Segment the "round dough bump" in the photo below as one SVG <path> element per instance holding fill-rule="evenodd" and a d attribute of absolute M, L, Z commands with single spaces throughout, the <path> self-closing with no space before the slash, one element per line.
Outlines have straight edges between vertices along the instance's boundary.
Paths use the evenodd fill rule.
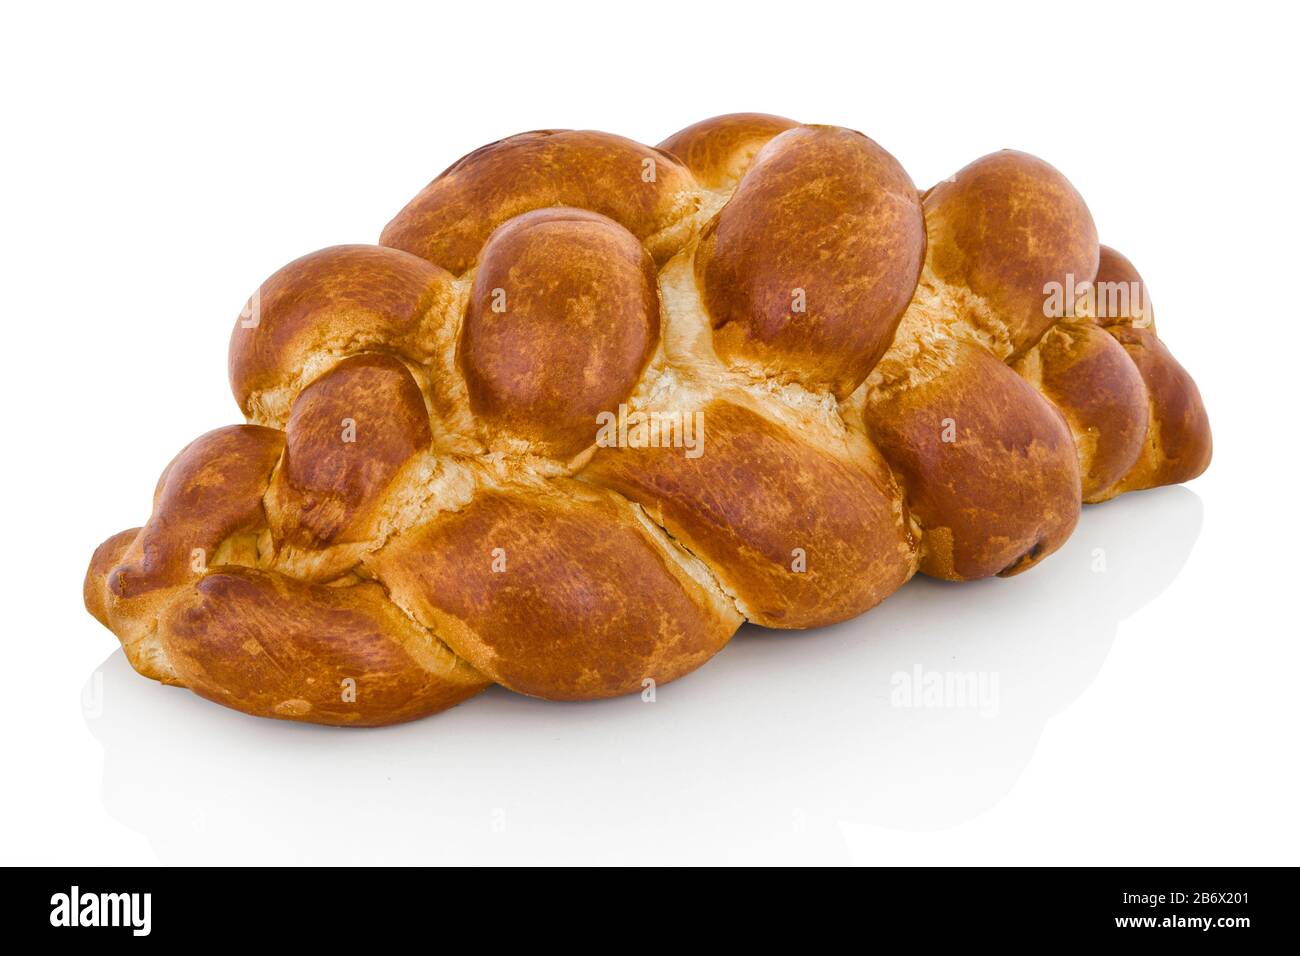
<path fill-rule="evenodd" d="M 763 146 L 729 202 L 703 231 L 694 266 L 713 329 L 713 345 L 720 357 L 762 373 L 847 397 L 863 380 L 891 342 L 897 323 L 913 294 L 924 254 L 925 236 L 921 210 L 914 184 L 892 156 L 862 134 L 835 127 L 799 127 L 780 134 Z"/>
<path fill-rule="evenodd" d="M 600 412 L 616 412 L 640 378 L 659 339 L 659 302 L 653 261 L 633 235 L 607 217 L 581 210 L 548 209 L 517 216 L 496 231 L 488 241 L 474 279 L 458 349 L 458 361 L 466 380 L 471 408 L 491 438 L 519 441 L 531 450 L 556 457 L 568 457 L 595 443 Z"/>
<path fill-rule="evenodd" d="M 1095 224 L 1080 194 L 1054 167 L 1028 154 L 1006 149 L 977 160 L 934 187 L 925 196 L 925 221 L 929 240 L 927 256 L 928 270 L 942 282 L 968 289 L 980 304 L 967 318 L 979 326 L 991 321 L 1004 326 L 1011 353 L 1000 358 L 1015 358 L 1025 353 L 1063 315 L 1053 313 L 1053 290 L 1059 288 L 1061 300 L 1069 286 L 1083 290 L 1097 272 L 1099 249 Z"/>

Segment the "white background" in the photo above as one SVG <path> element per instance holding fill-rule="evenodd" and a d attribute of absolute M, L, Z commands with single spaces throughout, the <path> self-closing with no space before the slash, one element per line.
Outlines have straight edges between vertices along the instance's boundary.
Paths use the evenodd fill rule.
<path fill-rule="evenodd" d="M 160 7 L 7 6 L 0 34 L 3 100 L 4 572 L 0 858 L 31 863 L 482 861 L 815 861 L 875 863 L 1297 863 L 1296 399 L 1296 24 L 1288 7 L 995 4 L 654 3 L 295 6 L 220 4 L 205 15 Z M 248 293 L 284 262 L 323 245 L 370 240 L 418 188 L 465 152 L 516 131 L 589 126 L 653 143 L 694 120 L 740 109 L 859 128 L 891 151 L 923 187 L 995 148 L 1015 146 L 1055 163 L 1086 196 L 1104 240 L 1133 258 L 1150 285 L 1163 338 L 1198 381 L 1214 424 L 1215 462 L 1201 480 L 1087 509 L 1071 544 L 1026 576 L 955 587 L 918 579 L 863 618 L 813 634 L 743 631 L 717 659 L 644 705 L 637 697 L 581 706 L 539 703 L 496 689 L 440 717 L 385 731 L 348 732 L 251 719 L 131 674 L 112 637 L 81 609 L 80 582 L 92 548 L 112 532 L 144 522 L 158 471 L 192 436 L 239 419 L 225 377 L 227 335 Z M 891 675 L 916 668 L 997 674 L 996 707 L 926 711 L 890 706 Z M 1092 571 L 1094 549 L 1105 549 L 1107 573 Z"/>

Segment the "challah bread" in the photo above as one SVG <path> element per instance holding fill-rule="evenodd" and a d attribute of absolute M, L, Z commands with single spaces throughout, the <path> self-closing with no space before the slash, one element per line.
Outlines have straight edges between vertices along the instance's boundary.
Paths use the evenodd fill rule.
<path fill-rule="evenodd" d="M 1195 385 L 1157 339 L 1141 279 L 1126 259 L 1100 245 L 1085 202 L 1055 168 L 1009 150 L 982 158 L 923 194 L 883 148 L 852 130 L 740 113 L 689 126 L 654 149 L 604 132 L 541 131 L 508 138 L 467 155 L 433 181 L 385 227 L 379 244 L 329 248 L 290 263 L 261 285 L 235 323 L 229 358 L 231 388 L 249 424 L 216 430 L 188 445 L 162 474 L 147 525 L 112 537 L 94 553 L 84 586 L 87 609 L 117 634 L 137 671 L 251 714 L 340 725 L 382 725 L 444 710 L 494 682 L 537 697 L 584 700 L 633 692 L 686 674 L 718 652 L 744 620 L 775 628 L 809 628 L 847 619 L 879 603 L 917 571 L 958 581 L 1023 571 L 1061 546 L 1085 502 L 1194 477 L 1209 464 L 1211 432 Z"/>

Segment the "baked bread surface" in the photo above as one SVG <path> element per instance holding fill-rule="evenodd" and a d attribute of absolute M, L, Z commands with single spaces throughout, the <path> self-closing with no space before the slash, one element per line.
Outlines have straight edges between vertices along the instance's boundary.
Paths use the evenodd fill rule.
<path fill-rule="evenodd" d="M 917 572 L 957 581 L 1020 573 L 1047 557 L 1071 535 L 1083 503 L 1197 477 L 1211 458 L 1210 427 L 1195 384 L 1158 339 L 1143 280 L 1125 257 L 1101 244 L 1084 200 L 1053 166 L 1014 150 L 983 157 L 922 194 L 891 154 L 858 132 L 759 114 L 730 114 L 690 126 L 654 147 L 593 131 L 533 131 L 473 151 L 429 184 L 384 228 L 379 244 L 330 247 L 290 263 L 260 285 L 236 320 L 229 351 L 230 385 L 247 423 L 210 432 L 184 448 L 161 475 L 147 524 L 111 537 L 94 552 L 84 585 L 86 608 L 115 633 L 138 672 L 253 715 L 340 725 L 382 725 L 436 713 L 497 682 L 520 693 L 567 701 L 634 693 L 689 673 L 722 648 L 745 619 L 771 628 L 806 629 L 852 618 L 880 602 Z"/>

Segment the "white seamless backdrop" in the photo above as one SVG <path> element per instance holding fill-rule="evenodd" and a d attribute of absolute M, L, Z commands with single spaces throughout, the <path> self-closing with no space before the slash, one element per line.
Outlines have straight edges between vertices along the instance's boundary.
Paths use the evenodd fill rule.
<path fill-rule="evenodd" d="M 224 4 L 203 14 L 160 4 L 10 6 L 1 16 L 4 367 L 5 635 L 0 855 L 14 863 L 440 862 L 1298 863 L 1294 611 L 1296 186 L 1294 8 L 1284 5 L 992 4 L 652 4 Z M 1088 508 L 1070 544 L 1026 576 L 959 586 L 918 579 L 861 619 L 804 635 L 746 628 L 711 664 L 656 694 L 591 704 L 544 704 L 496 689 L 444 715 L 399 728 L 355 733 L 251 719 L 133 675 L 113 638 L 81 609 L 80 581 L 94 545 L 145 518 L 158 471 L 193 436 L 239 419 L 224 376 L 227 335 L 248 293 L 284 262 L 324 245 L 375 241 L 384 223 L 428 180 L 469 149 L 519 131 L 547 127 L 595 127 L 651 143 L 700 118 L 740 109 L 859 128 L 893 153 L 923 187 L 988 151 L 1014 146 L 1052 161 L 1085 195 L 1104 239 L 1134 260 L 1151 287 L 1162 337 L 1200 384 L 1215 432 L 1215 460 L 1201 480 Z M 925 680 L 940 673 L 971 675 L 971 706 L 928 707 Z"/>

